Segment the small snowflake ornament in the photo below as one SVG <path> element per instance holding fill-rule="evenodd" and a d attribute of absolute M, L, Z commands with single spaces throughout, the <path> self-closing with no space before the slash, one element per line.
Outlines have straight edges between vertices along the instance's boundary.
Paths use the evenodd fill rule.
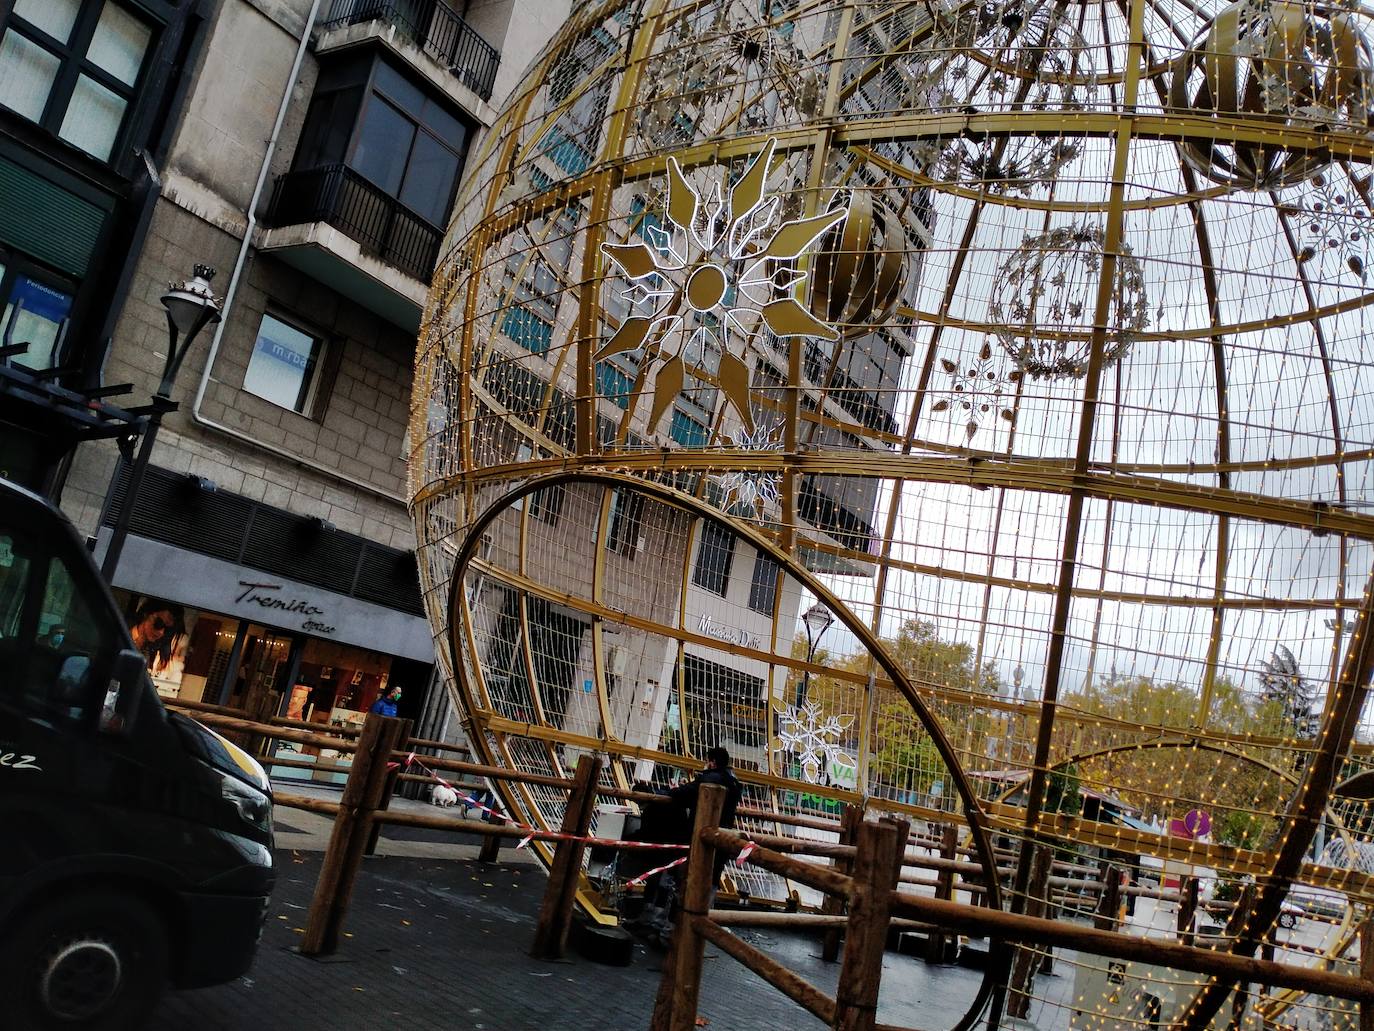
<path fill-rule="evenodd" d="M 742 469 L 714 475 L 714 480 L 723 493 L 723 507 L 740 506 L 761 519 L 765 508 L 780 501 L 781 474 L 771 471 Z M 733 436 L 723 436 L 725 445 L 747 451 L 764 452 L 780 452 L 783 446 L 782 441 L 774 435 L 775 431 L 769 427 L 760 427 L 753 431 L 741 430 Z"/>
<path fill-rule="evenodd" d="M 791 755 L 799 762 L 802 778 L 808 783 L 820 783 L 822 774 L 833 762 L 852 767 L 854 762 L 841 750 L 839 740 L 844 731 L 854 722 L 852 716 L 825 715 L 815 701 L 806 701 L 801 707 L 789 706 L 780 712 L 778 736 L 773 742 L 774 748 L 781 755 Z"/>

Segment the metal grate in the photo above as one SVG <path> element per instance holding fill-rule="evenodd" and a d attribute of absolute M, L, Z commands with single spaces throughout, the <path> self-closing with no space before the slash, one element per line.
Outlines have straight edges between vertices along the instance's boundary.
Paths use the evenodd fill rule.
<path fill-rule="evenodd" d="M 321 522 L 223 491 L 201 489 L 194 477 L 151 466 L 147 471 L 129 526 L 133 534 L 285 577 L 399 611 L 423 616 L 415 554 L 383 545 L 329 527 Z M 113 526 L 124 503 L 129 466 L 121 465 L 104 523 Z"/>

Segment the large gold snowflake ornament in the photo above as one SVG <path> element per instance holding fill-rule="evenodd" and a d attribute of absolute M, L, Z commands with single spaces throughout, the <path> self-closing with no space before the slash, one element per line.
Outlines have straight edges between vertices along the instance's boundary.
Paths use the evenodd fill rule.
<path fill-rule="evenodd" d="M 839 333 L 810 313 L 794 296 L 808 275 L 796 265 L 820 237 L 845 217 L 843 208 L 775 225 L 782 205 L 779 196 L 764 196 L 776 141 L 770 138 L 732 186 L 727 204 L 717 182 L 705 198 L 689 182 L 675 158 L 667 159 L 666 227 L 645 229 L 645 241 L 601 245 L 603 252 L 635 287 L 630 296 L 647 315 L 629 315 L 595 357 L 599 361 L 623 352 L 643 349 L 646 359 L 661 358 L 648 425 L 652 431 L 682 388 L 687 371 L 706 379 L 711 373 L 700 364 L 708 352 L 721 355 L 715 376 L 724 397 L 752 434 L 748 366 L 741 355 L 746 342 L 765 328 L 779 337 L 802 335 L 834 340 Z"/>

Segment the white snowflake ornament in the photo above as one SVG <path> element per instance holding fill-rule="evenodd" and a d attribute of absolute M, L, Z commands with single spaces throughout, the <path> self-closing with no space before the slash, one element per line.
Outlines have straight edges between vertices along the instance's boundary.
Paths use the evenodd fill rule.
<path fill-rule="evenodd" d="M 826 715 L 815 701 L 806 701 L 801 707 L 790 706 L 780 711 L 778 736 L 774 741 L 774 749 L 781 755 L 793 755 L 799 763 L 802 779 L 808 783 L 821 783 L 821 774 L 834 763 L 853 767 L 853 762 L 841 749 L 839 740 L 844 731 L 853 723 L 853 716 Z"/>

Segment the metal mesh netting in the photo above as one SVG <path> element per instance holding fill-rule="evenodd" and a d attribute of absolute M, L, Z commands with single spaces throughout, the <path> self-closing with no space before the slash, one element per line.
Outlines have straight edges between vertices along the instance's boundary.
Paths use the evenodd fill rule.
<path fill-rule="evenodd" d="M 1373 896 L 1369 808 L 1332 785 L 1372 765 L 1364 635 L 1374 529 L 1367 495 L 1374 442 L 1366 353 L 1372 51 L 1364 9 L 1279 2 L 845 3 L 840 0 L 628 1 L 584 5 L 539 57 L 472 161 L 440 262 L 417 354 L 411 481 L 425 599 L 456 700 L 490 759 L 536 773 L 562 773 L 586 750 L 614 757 L 606 784 L 665 783 L 718 743 L 730 748 L 755 808 L 826 819 L 859 798 L 927 821 L 962 820 L 961 858 L 1001 867 L 1000 898 L 960 881 L 955 897 L 1034 913 L 1090 914 L 1110 865 L 1130 873 L 1129 913 L 1108 915 L 1122 930 L 1343 970 L 1359 957 L 1354 928 Z M 1203 989 L 1201 975 L 1059 955 L 1072 978 L 1036 978 L 1031 950 L 1017 954 L 1012 1008 L 1046 1026 L 1115 1027 L 1207 1012 L 1246 1026 L 1353 1027 L 1345 1004 L 1261 987 Z M 561 793 L 518 789 L 506 799 L 530 820 L 557 825 Z M 739 873 L 737 890 L 782 903 L 797 889 L 778 878 Z"/>

